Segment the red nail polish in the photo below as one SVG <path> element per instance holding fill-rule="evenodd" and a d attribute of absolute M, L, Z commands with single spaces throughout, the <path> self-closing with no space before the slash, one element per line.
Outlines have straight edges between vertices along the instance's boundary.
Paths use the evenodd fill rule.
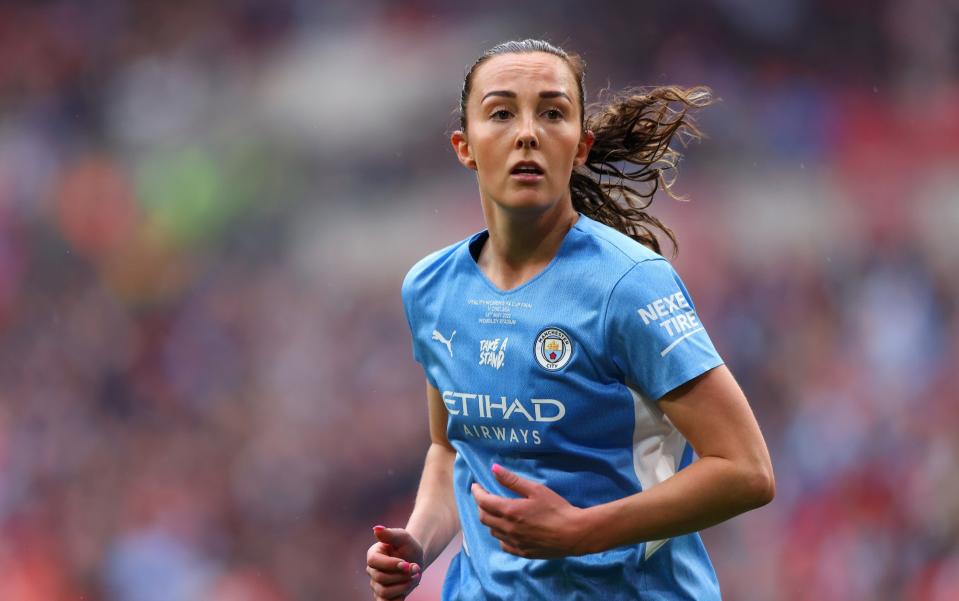
<path fill-rule="evenodd" d="M 503 468 L 499 464 L 493 463 L 492 468 L 493 473 L 499 475 L 502 470 L 503 472 Z"/>
<path fill-rule="evenodd" d="M 375 525 L 373 528 L 374 531 L 381 530 L 385 529 L 385 526 L 381 525 Z"/>

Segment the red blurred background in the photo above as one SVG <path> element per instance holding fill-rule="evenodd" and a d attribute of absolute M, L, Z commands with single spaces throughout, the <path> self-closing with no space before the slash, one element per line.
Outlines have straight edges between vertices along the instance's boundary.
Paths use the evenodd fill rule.
<path fill-rule="evenodd" d="M 589 98 L 608 85 L 708 84 L 722 100 L 699 117 L 709 139 L 689 149 L 676 188 L 690 203 L 658 197 L 652 210 L 677 231 L 682 249 L 676 261 L 717 347 L 748 394 L 770 446 L 779 485 L 775 503 L 703 533 L 727 599 L 743 601 L 952 600 L 959 598 L 959 242 L 959 8 L 954 1 L 867 2 L 703 0 L 671 4 L 489 1 L 478 7 L 439 2 L 198 1 L 189 3 L 98 1 L 7 2 L 0 5 L 0 599 L 16 601 L 268 601 L 369 599 L 364 562 L 374 523 L 405 524 L 428 442 L 423 374 L 413 362 L 399 295 L 400 280 L 416 259 L 483 227 L 475 183 L 450 152 L 447 140 L 465 69 L 483 49 L 510 38 L 544 37 L 586 57 Z M 443 561 L 428 570 L 414 599 L 437 599 Z"/>

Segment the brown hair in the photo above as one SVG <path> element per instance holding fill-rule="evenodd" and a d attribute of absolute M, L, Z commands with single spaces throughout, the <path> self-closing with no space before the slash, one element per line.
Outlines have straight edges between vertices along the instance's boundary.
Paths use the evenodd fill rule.
<path fill-rule="evenodd" d="M 687 88 L 672 86 L 627 89 L 591 107 L 592 113 L 586 117 L 585 90 L 585 63 L 581 57 L 541 40 L 528 40 L 504 42 L 486 51 L 475 61 L 466 74 L 460 100 L 460 126 L 466 132 L 466 106 L 476 68 L 495 55 L 544 52 L 560 57 L 567 63 L 576 80 L 581 110 L 581 128 L 594 132 L 595 140 L 584 165 L 573 170 L 570 181 L 570 191 L 574 209 L 627 235 L 661 254 L 661 248 L 654 230 L 664 232 L 678 253 L 678 243 L 672 231 L 657 218 L 646 211 L 660 185 L 672 198 L 682 199 L 671 192 L 681 154 L 670 144 L 675 139 L 684 147 L 692 140 L 700 140 L 703 136 L 689 111 L 707 106 L 713 102 L 712 92 L 706 85 Z M 637 189 L 627 182 L 643 184 L 645 189 Z"/>

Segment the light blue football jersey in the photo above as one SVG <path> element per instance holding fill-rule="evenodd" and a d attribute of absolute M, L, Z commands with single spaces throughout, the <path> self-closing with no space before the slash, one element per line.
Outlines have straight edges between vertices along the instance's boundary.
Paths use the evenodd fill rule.
<path fill-rule="evenodd" d="M 490 467 L 496 462 L 524 477 L 544 484 L 578 508 L 597 505 L 648 490 L 694 460 L 691 447 L 659 409 L 655 401 L 670 390 L 723 363 L 698 318 L 690 295 L 667 260 L 614 229 L 581 215 L 565 237 L 553 261 L 537 276 L 509 292 L 496 288 L 479 269 L 473 254 L 489 236 L 485 231 L 432 254 L 415 265 L 403 281 L 402 296 L 412 334 L 414 358 L 423 366 L 428 381 L 440 391 L 448 411 L 447 437 L 457 452 L 454 467 L 454 487 L 464 540 L 447 573 L 442 596 L 446 601 L 719 600 L 718 580 L 698 534 L 636 544 L 588 555 L 548 560 L 525 559 L 506 553 L 480 520 L 470 486 L 476 481 L 493 494 L 516 497 L 495 480 Z"/>

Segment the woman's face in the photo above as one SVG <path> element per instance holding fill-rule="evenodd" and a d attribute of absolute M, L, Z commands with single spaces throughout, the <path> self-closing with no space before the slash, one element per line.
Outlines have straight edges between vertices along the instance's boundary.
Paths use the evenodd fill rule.
<path fill-rule="evenodd" d="M 581 131 L 577 83 L 569 67 L 562 58 L 546 53 L 496 55 L 475 69 L 466 108 L 467 132 L 454 132 L 451 140 L 461 163 L 476 171 L 482 198 L 506 209 L 544 212 L 569 199 L 569 182 L 573 167 L 584 163 L 593 139 L 592 134 Z"/>

